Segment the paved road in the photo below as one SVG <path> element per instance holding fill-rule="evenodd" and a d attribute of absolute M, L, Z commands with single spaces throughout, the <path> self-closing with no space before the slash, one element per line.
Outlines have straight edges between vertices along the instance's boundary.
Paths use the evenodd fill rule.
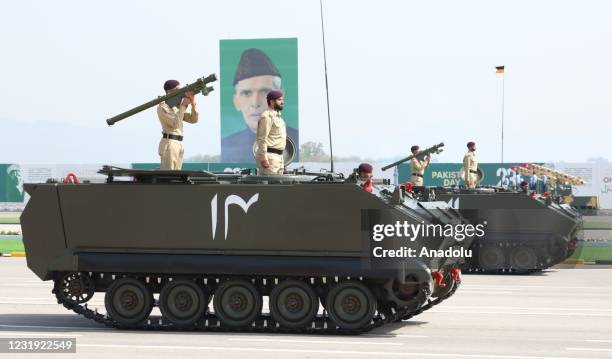
<path fill-rule="evenodd" d="M 77 354 L 55 355 L 51 357 L 116 358 L 172 358 L 176 357 L 239 358 L 356 358 L 485 358 L 500 359 L 571 358 L 612 358 L 612 269 L 553 269 L 537 275 L 521 276 L 464 275 L 464 284 L 455 296 L 437 307 L 406 322 L 382 328 L 361 336 L 267 335 L 224 333 L 182 333 L 122 331 L 102 327 L 65 310 L 56 304 L 50 294 L 51 283 L 40 281 L 27 270 L 24 258 L 0 258 L 0 337 L 77 337 Z M 103 309 L 103 296 L 98 293 L 90 302 Z M 16 358 L 37 357 L 33 355 L 14 354 Z"/>

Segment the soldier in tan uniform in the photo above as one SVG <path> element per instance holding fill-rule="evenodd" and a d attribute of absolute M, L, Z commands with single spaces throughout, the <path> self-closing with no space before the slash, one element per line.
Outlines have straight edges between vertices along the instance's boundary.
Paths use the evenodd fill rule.
<path fill-rule="evenodd" d="M 476 151 L 476 143 L 471 141 L 467 143 L 468 151 L 463 160 L 465 181 L 468 188 L 475 188 L 477 183 L 477 176 L 478 162 L 475 151 Z"/>
<path fill-rule="evenodd" d="M 183 121 L 191 123 L 198 123 L 198 114 L 193 93 L 186 93 L 184 98 L 174 98 L 160 103 L 157 109 L 157 113 L 162 127 L 162 138 L 159 145 L 158 151 L 161 161 L 160 169 L 165 170 L 181 170 L 184 152 L 183 137 Z M 167 80 L 164 85 L 164 89 L 167 94 L 176 90 L 179 86 L 179 82 L 175 80 Z M 188 105 L 191 105 L 191 111 L 186 113 Z"/>
<path fill-rule="evenodd" d="M 267 99 L 268 109 L 262 113 L 261 117 L 258 123 L 256 138 L 257 146 L 256 159 L 259 175 L 282 175 L 284 168 L 283 152 L 286 145 L 286 127 L 285 123 L 281 117 L 281 113 L 284 103 L 284 92 L 277 90 L 272 90 L 267 95 Z"/>
<path fill-rule="evenodd" d="M 423 178 L 425 170 L 430 162 L 430 155 L 425 156 L 423 160 L 416 157 L 419 151 L 419 145 L 415 145 L 410 148 L 412 153 L 415 157 L 411 159 L 411 175 L 412 173 L 411 181 L 414 186 L 423 186 Z"/>

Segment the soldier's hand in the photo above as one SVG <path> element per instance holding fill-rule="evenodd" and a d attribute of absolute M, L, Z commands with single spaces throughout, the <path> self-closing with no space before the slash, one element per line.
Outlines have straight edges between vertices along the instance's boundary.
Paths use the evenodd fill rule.
<path fill-rule="evenodd" d="M 268 160 L 264 160 L 260 162 L 263 168 L 269 168 L 270 166 L 269 162 Z"/>
<path fill-rule="evenodd" d="M 187 97 L 183 97 L 183 98 L 181 102 L 181 106 L 187 107 L 191 102 L 191 100 Z"/>
<path fill-rule="evenodd" d="M 192 105 L 195 105 L 195 97 L 193 93 L 194 92 L 186 92 L 185 95 L 190 100 Z"/>

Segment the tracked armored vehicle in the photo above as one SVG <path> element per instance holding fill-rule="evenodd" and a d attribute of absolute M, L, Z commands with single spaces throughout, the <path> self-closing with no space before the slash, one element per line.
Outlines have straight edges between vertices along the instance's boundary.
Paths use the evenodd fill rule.
<path fill-rule="evenodd" d="M 261 177 L 248 174 L 218 174 L 202 171 L 135 170 L 106 167 L 99 171 L 107 177 L 105 183 L 57 183 L 27 184 L 23 187 L 31 197 L 21 217 L 28 266 L 41 280 L 54 280 L 54 295 L 65 308 L 110 327 L 144 329 L 225 330 L 319 333 L 361 333 L 391 322 L 407 319 L 439 303 L 453 294 L 460 283 L 460 257 L 394 258 L 384 261 L 372 259 L 371 224 L 381 220 L 401 220 L 413 224 L 459 224 L 464 222 L 459 213 L 440 202 L 421 203 L 404 196 L 403 189 L 385 184 L 375 185 L 371 193 L 333 173 L 307 173 L 303 171 L 276 177 Z M 470 245 L 470 238 L 461 240 L 451 237 L 434 236 L 409 242 L 413 249 L 464 250 Z M 88 308 L 87 303 L 93 296 L 105 294 L 105 308 Z M 400 242 L 388 241 L 383 246 L 392 251 Z M 263 310 L 264 297 L 268 297 L 268 310 Z"/>
<path fill-rule="evenodd" d="M 573 254 L 582 231 L 582 216 L 573 208 L 552 197 L 511 191 L 500 188 L 459 189 L 438 187 L 439 188 L 420 189 L 417 198 L 425 199 L 430 197 L 435 200 L 447 202 L 450 206 L 459 210 L 463 216 L 473 224 L 485 224 L 485 232 L 483 237 L 474 236 L 471 247 L 473 256 L 464 263 L 463 269 L 469 272 L 508 273 L 527 273 L 544 269 L 559 263 Z"/>

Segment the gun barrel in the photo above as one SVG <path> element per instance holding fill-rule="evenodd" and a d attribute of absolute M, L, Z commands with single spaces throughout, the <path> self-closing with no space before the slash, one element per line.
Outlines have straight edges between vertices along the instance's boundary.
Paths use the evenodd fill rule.
<path fill-rule="evenodd" d="M 215 89 L 206 85 L 217 80 L 216 74 L 212 74 L 204 78 L 199 78 L 193 83 L 180 88 L 173 92 L 162 96 L 131 109 L 106 120 L 107 124 L 110 126 L 117 122 L 143 111 L 171 98 L 185 94 L 187 92 L 191 92 L 196 93 L 200 92 L 205 96 Z"/>
<path fill-rule="evenodd" d="M 382 171 L 386 171 L 388 169 L 396 166 L 402 163 L 409 161 L 415 157 L 426 156 L 424 155 L 431 154 L 436 154 L 442 152 L 442 147 L 444 147 L 444 143 L 443 142 L 436 145 L 430 147 L 420 152 L 416 155 L 411 155 L 388 165 L 382 167 Z"/>

